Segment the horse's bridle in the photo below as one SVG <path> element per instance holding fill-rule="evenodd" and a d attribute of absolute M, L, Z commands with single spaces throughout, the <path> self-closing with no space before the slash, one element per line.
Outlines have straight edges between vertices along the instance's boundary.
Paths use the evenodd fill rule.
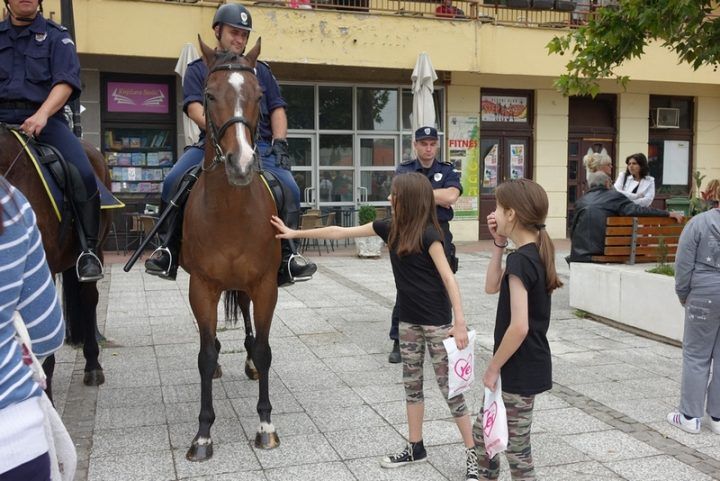
<path fill-rule="evenodd" d="M 206 171 L 211 169 L 218 164 L 225 163 L 227 159 L 219 144 L 220 140 L 228 128 L 237 123 L 244 125 L 250 130 L 253 143 L 254 155 L 256 157 L 256 145 L 255 140 L 257 123 L 253 124 L 243 116 L 233 116 L 226 120 L 218 129 L 213 122 L 209 110 L 208 100 L 209 94 L 205 88 L 203 103 L 207 129 L 210 134 L 210 140 L 215 151 L 215 155 L 211 164 L 207 168 L 203 165 L 202 169 Z M 256 73 L 255 68 L 237 63 L 225 63 L 213 67 L 208 74 L 208 77 L 214 73 L 220 71 L 245 72 L 251 72 L 255 77 Z"/>

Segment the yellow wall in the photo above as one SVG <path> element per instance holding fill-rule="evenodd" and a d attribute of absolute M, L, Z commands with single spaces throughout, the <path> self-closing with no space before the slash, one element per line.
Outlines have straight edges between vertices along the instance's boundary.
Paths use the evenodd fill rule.
<path fill-rule="evenodd" d="M 706 186 L 710 179 L 720 179 L 720 96 L 711 97 L 701 96 L 697 98 L 696 107 L 695 148 L 694 155 L 694 160 L 695 170 L 699 170 L 708 177 L 703 181 Z"/>
<path fill-rule="evenodd" d="M 617 144 L 616 148 L 617 154 L 617 158 L 612 159 L 615 163 L 615 172 L 620 173 L 626 170 L 624 159 L 633 154 L 639 152 L 647 152 L 647 148 L 649 131 L 649 94 L 643 94 L 623 93 L 618 96 L 618 113 Z"/>

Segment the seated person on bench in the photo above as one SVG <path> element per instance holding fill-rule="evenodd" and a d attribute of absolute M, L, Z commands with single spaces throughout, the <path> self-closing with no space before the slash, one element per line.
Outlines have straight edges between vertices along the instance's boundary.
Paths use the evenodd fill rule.
<path fill-rule="evenodd" d="M 571 230 L 571 254 L 565 259 L 569 262 L 592 262 L 592 256 L 603 255 L 605 246 L 606 222 L 608 216 L 645 216 L 672 217 L 679 222 L 684 218 L 682 214 L 637 205 L 621 193 L 613 189 L 611 178 L 605 173 L 601 171 L 589 173 L 587 179 L 589 190 L 576 202 L 573 222 Z"/>

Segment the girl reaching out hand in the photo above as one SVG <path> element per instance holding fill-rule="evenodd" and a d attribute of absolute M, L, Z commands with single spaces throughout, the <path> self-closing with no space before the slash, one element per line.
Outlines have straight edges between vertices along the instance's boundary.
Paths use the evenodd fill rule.
<path fill-rule="evenodd" d="M 381 461 L 382 467 L 391 468 L 427 461 L 427 455 L 423 443 L 422 427 L 424 415 L 423 366 L 426 346 L 429 351 L 438 384 L 445 398 L 448 394 L 448 356 L 442 341 L 452 335 L 459 350 L 468 345 L 468 336 L 457 283 L 448 263 L 443 247 L 443 234 L 438 223 L 432 186 L 426 177 L 417 172 L 394 176 L 390 197 L 392 216 L 390 220 L 380 220 L 359 226 L 346 228 L 337 226 L 298 231 L 287 228 L 278 217 L 273 216 L 271 222 L 279 230 L 278 238 L 294 238 L 337 239 L 378 235 L 388 244 L 400 309 L 400 342 L 409 429 L 408 445 L 398 453 L 385 456 Z M 466 448 L 467 466 L 467 479 L 477 479 L 477 460 L 475 456 L 471 422 L 463 395 L 458 395 L 448 400 L 448 405 L 462 436 Z"/>
<path fill-rule="evenodd" d="M 500 293 L 494 333 L 494 353 L 483 376 L 483 384 L 494 392 L 498 378 L 502 378 L 502 395 L 507 413 L 509 439 L 506 453 L 513 480 L 535 480 L 535 476 L 530 443 L 530 433 L 535 395 L 552 388 L 550 347 L 546 336 L 549 327 L 552 290 L 562 286 L 555 269 L 554 246 L 545 228 L 545 221 L 548 211 L 548 196 L 540 185 L 528 179 L 516 179 L 500 184 L 496 190 L 496 210 L 486 218 L 495 245 L 487 272 L 485 289 L 488 294 Z M 482 479 L 498 479 L 500 464 L 498 455 L 488 460 L 483 439 L 482 410 L 474 423 L 473 431 Z M 504 271 L 502 267 L 502 256 L 509 237 L 518 249 L 507 256 Z"/>

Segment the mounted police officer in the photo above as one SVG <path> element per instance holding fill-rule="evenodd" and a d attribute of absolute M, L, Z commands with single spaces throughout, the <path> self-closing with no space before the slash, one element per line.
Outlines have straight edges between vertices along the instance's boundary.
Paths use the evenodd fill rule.
<path fill-rule="evenodd" d="M 280 89 L 268 65 L 258 61 L 256 68 L 257 77 L 263 92 L 261 103 L 261 116 L 257 130 L 256 147 L 261 157 L 263 169 L 271 172 L 284 186 L 284 206 L 280 213 L 287 225 L 297 229 L 299 223 L 300 191 L 290 171 L 290 158 L 286 139 L 287 131 L 286 101 L 281 96 Z M 203 104 L 205 81 L 209 71 L 201 58 L 188 65 L 183 81 L 184 100 L 183 107 L 186 114 L 200 127 L 200 142 L 188 148 L 164 180 L 161 209 L 165 209 L 175 194 L 185 172 L 203 161 L 206 122 Z M 216 35 L 218 49 L 240 54 L 244 52 L 252 27 L 252 18 L 249 11 L 241 4 L 223 4 L 216 12 L 212 25 Z M 163 234 L 163 243 L 145 263 L 146 271 L 151 274 L 170 279 L 176 276 L 178 255 L 182 233 L 182 205 L 168 217 Z M 283 257 L 279 279 L 279 285 L 310 279 L 316 270 L 316 264 L 308 262 L 299 263 L 294 259 L 298 256 L 294 243 L 282 240 Z"/>
<path fill-rule="evenodd" d="M 432 186 L 437 207 L 437 215 L 440 226 L 444 234 L 444 249 L 453 273 L 457 270 L 457 260 L 455 256 L 455 248 L 452 243 L 453 237 L 449 227 L 449 222 L 453 217 L 453 211 L 452 206 L 462 194 L 462 188 L 459 175 L 450 162 L 441 162 L 436 159 L 439 147 L 438 136 L 436 128 L 427 126 L 419 128 L 415 133 L 415 140 L 413 144 L 418 158 L 402 162 L 396 170 L 396 174 L 415 172 L 421 173 L 429 179 Z M 396 298 L 396 303 L 393 309 L 391 320 L 390 338 L 394 341 L 393 349 L 389 356 L 389 362 L 398 364 L 401 360 L 398 339 L 399 309 Z"/>
<path fill-rule="evenodd" d="M 42 14 L 42 0 L 3 0 L 10 17 L 0 23 L 0 122 L 21 125 L 20 129 L 26 134 L 55 147 L 79 172 L 83 180 L 82 184 L 73 186 L 72 197 L 77 210 L 79 222 L 86 238 L 88 249 L 82 252 L 76 262 L 80 282 L 97 281 L 103 277 L 102 265 L 94 252 L 97 247 L 99 226 L 100 200 L 94 172 L 78 138 L 74 136 L 63 116 L 63 108 L 66 103 L 79 97 L 81 91 L 80 66 L 74 43 L 64 27 L 44 18 Z"/>

